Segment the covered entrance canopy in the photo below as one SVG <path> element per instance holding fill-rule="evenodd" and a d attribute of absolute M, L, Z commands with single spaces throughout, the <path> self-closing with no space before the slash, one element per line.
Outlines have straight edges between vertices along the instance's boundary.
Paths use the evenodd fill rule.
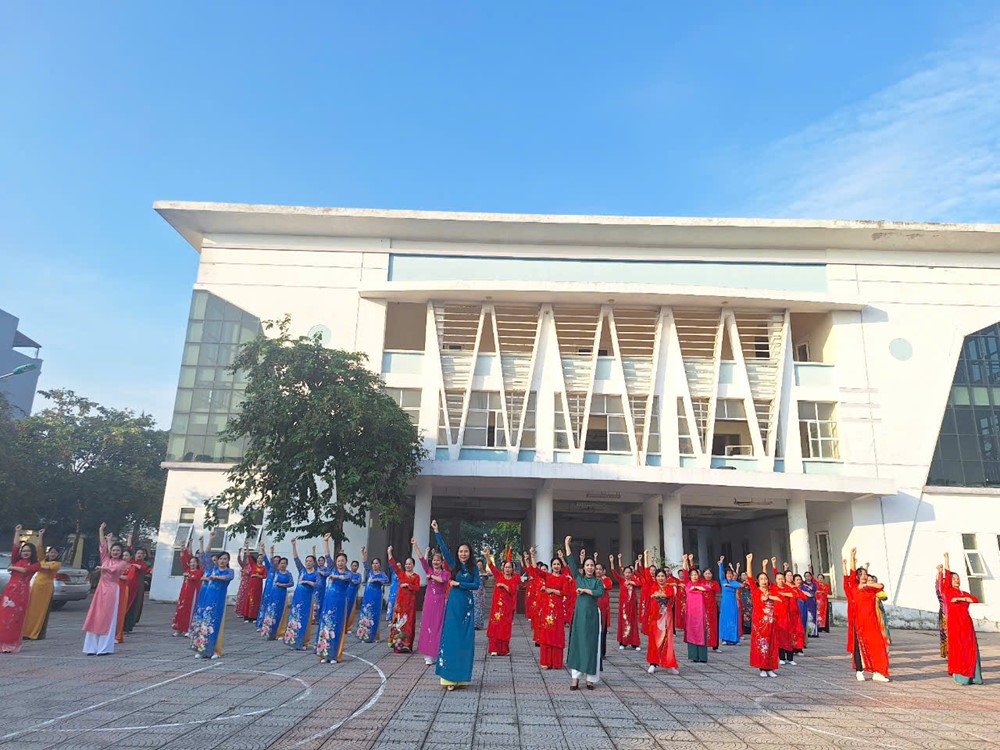
<path fill-rule="evenodd" d="M 430 518 L 458 518 L 481 521 L 513 521 L 521 523 L 523 546 L 534 546 L 541 558 L 548 557 L 561 538 L 570 533 L 584 546 L 604 554 L 621 552 L 630 559 L 644 549 L 656 550 L 657 557 L 676 564 L 685 552 L 694 553 L 700 566 L 714 565 L 720 554 L 738 562 L 748 553 L 775 555 L 805 570 L 811 559 L 806 503 L 844 503 L 856 499 L 895 493 L 889 480 L 861 477 L 823 476 L 710 469 L 548 464 L 513 464 L 465 460 L 427 462 L 422 476 L 414 484 L 412 501 L 407 501 L 399 534 L 407 538 L 411 527 L 421 547 L 428 545 Z M 590 476 L 581 478 L 581 469 Z"/>

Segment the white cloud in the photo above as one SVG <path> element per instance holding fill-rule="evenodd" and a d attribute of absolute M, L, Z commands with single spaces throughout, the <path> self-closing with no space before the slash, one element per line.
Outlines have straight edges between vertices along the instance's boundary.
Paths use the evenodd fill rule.
<path fill-rule="evenodd" d="M 1000 21 L 995 21 L 927 57 L 912 74 L 863 101 L 832 114 L 829 118 L 771 145 L 751 168 L 757 198 L 747 206 L 751 215 L 810 218 L 876 219 L 964 222 L 1000 222 L 1000 43 Z"/>

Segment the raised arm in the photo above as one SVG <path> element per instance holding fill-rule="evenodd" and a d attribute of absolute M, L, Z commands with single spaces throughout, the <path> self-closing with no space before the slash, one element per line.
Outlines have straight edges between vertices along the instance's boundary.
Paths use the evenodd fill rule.
<path fill-rule="evenodd" d="M 436 520 L 432 520 L 431 526 L 443 558 L 449 567 L 452 568 L 456 565 L 455 561 L 450 551 L 447 546 L 443 537 L 440 532 L 438 524 Z"/>
<path fill-rule="evenodd" d="M 579 575 L 579 565 L 576 559 L 571 552 L 571 548 L 572 536 L 566 536 L 564 540 L 565 550 L 565 560 L 571 574 L 574 579 Z"/>
<path fill-rule="evenodd" d="M 718 563 L 718 580 L 720 585 L 722 585 L 726 582 L 725 575 L 725 556 L 720 556 Z"/>

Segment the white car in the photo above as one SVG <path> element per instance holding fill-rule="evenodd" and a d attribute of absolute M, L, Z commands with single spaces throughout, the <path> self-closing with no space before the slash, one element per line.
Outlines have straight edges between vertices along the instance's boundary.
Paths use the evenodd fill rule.
<path fill-rule="evenodd" d="M 90 575 L 86 570 L 64 565 L 55 576 L 51 610 L 61 609 L 67 602 L 85 599 L 89 596 L 91 590 Z M 7 569 L 11 564 L 11 553 L 0 553 L 0 590 L 6 587 L 10 575 Z"/>

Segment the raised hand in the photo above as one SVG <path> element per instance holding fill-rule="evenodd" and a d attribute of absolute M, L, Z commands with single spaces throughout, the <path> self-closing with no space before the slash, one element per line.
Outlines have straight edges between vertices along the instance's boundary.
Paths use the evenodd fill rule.
<path fill-rule="evenodd" d="M 439 533 L 439 528 L 438 524 L 436 520 L 432 520 L 431 523 L 431 527 L 435 534 Z"/>
<path fill-rule="evenodd" d="M 393 558 L 393 547 L 394 546 L 390 545 L 387 548 L 387 556 L 391 558 L 392 556 Z"/>
<path fill-rule="evenodd" d="M 414 536 L 412 537 L 411 538 L 411 545 L 419 550 L 415 536 Z"/>

